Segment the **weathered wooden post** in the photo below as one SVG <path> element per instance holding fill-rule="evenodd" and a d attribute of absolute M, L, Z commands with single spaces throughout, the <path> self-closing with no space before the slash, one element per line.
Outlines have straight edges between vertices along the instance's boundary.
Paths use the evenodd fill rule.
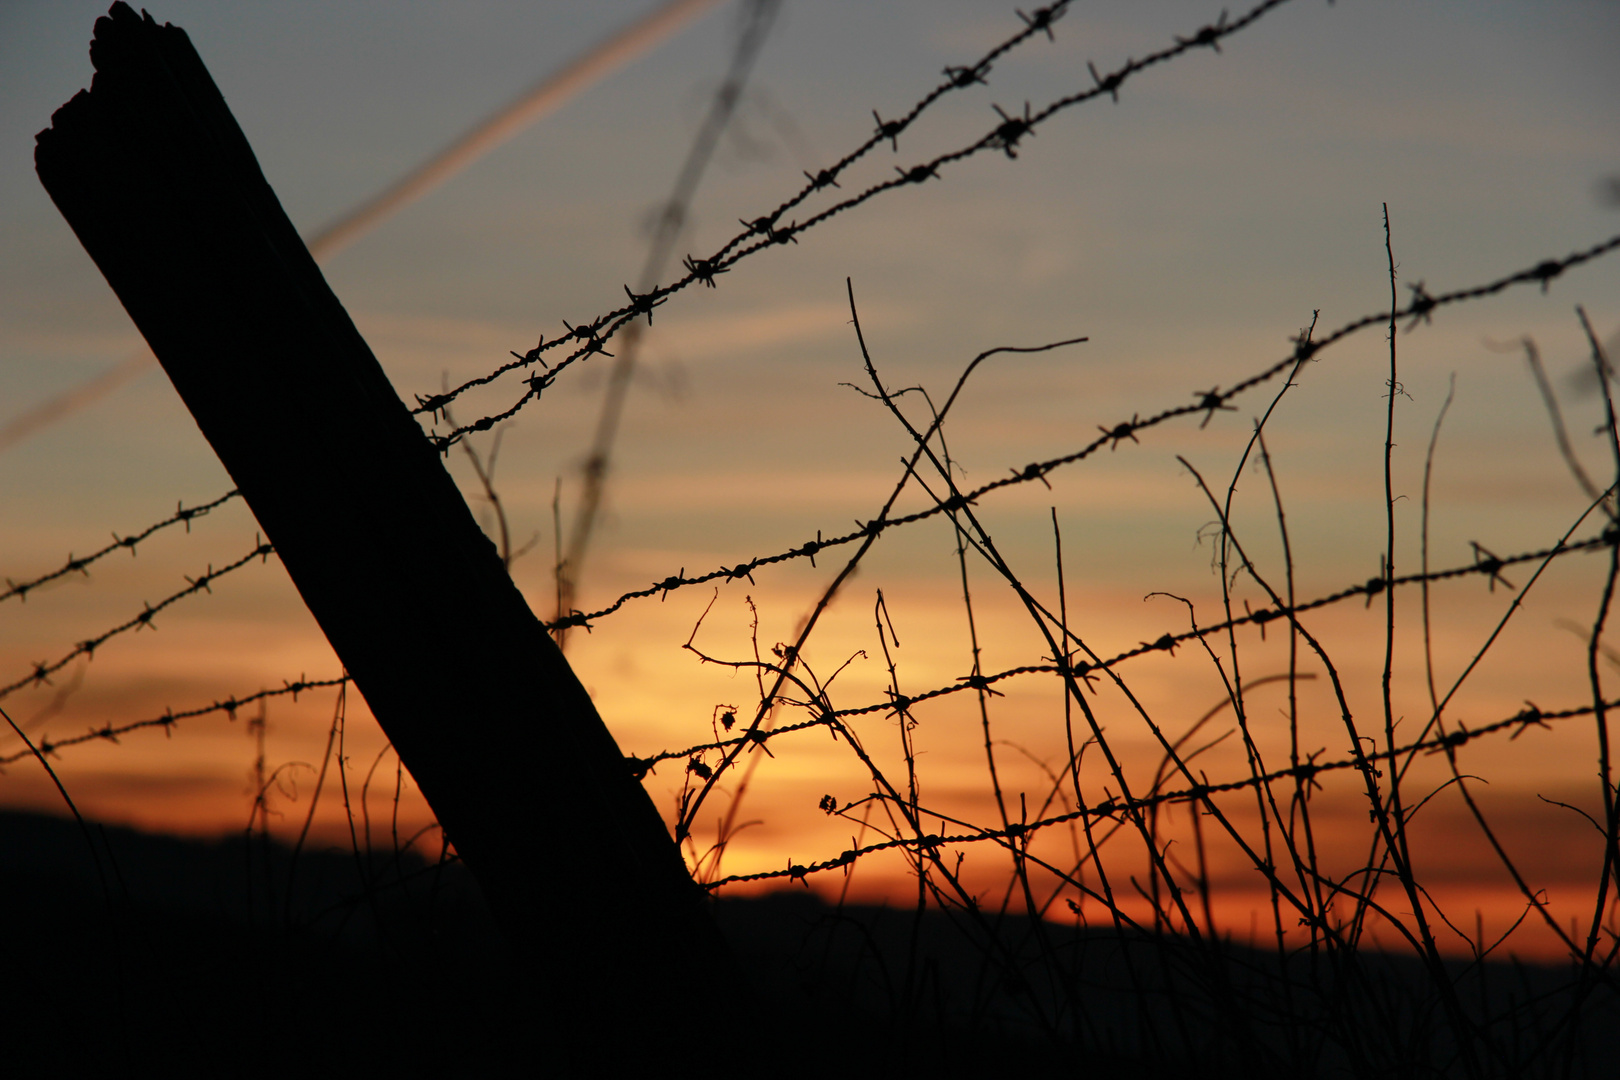
<path fill-rule="evenodd" d="M 142 17 L 120 1 L 95 26 L 92 85 L 61 108 L 38 138 L 35 165 L 44 185 L 134 320 L 275 546 L 294 582 L 532 971 L 534 989 L 563 1032 L 584 1032 L 606 1019 L 636 1028 L 652 1061 L 674 1050 L 665 1040 L 693 1017 L 724 956 L 723 944 L 669 834 L 574 674 L 510 580 L 496 552 L 289 222 L 217 88 L 183 30 Z M 634 1060 L 637 1038 L 604 1049 Z"/>

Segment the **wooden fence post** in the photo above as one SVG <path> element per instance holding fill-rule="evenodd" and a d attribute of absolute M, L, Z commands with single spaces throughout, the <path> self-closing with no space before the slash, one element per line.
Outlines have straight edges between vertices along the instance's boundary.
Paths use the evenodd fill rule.
<path fill-rule="evenodd" d="M 65 104 L 38 138 L 35 166 L 44 185 L 135 321 L 275 547 L 295 584 L 532 971 L 534 988 L 565 1032 L 612 1013 L 655 1045 L 691 1021 L 725 961 L 725 946 L 665 827 L 566 661 L 518 592 L 450 477 L 316 266 L 257 165 L 248 143 L 184 31 L 138 15 L 121 1 L 94 26 L 92 87 Z M 626 1042 L 606 1052 L 637 1056 Z"/>

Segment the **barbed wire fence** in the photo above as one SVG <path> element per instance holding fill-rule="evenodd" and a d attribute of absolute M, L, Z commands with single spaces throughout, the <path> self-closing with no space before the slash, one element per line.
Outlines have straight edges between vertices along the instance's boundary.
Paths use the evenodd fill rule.
<path fill-rule="evenodd" d="M 470 433 L 487 431 L 513 415 L 578 361 L 606 353 L 605 344 L 640 315 L 651 319 L 651 310 L 695 282 L 714 287 L 716 278 L 750 255 L 776 244 L 796 243 L 796 236 L 838 213 L 859 206 L 878 195 L 914 181 L 904 179 L 875 185 L 788 229 L 776 229 L 774 223 L 822 189 L 838 187 L 838 177 L 887 141 L 898 152 L 898 136 L 931 106 L 950 92 L 985 84 L 993 64 L 1034 37 L 1053 37 L 1053 25 L 1066 14 L 1070 0 L 1061 0 L 1028 14 L 1018 13 L 1023 27 L 967 66 L 946 67 L 946 79 L 895 120 L 878 119 L 872 135 L 833 164 L 808 177 L 806 186 L 765 215 L 757 216 L 708 260 L 684 259 L 688 274 L 671 284 L 640 295 L 630 293 L 630 303 L 575 326 L 548 342 L 544 335 L 533 349 L 481 376 L 435 394 L 419 395 L 415 415 L 435 418 L 466 391 L 491 383 L 510 372 L 540 363 L 545 370 L 538 388 L 532 379 L 523 399 L 504 413 L 486 416 L 431 438 L 442 453 Z M 1201 47 L 1219 48 L 1219 41 L 1243 29 L 1288 0 L 1266 0 L 1233 23 L 1223 17 L 1139 61 L 1131 60 L 1104 78 L 1091 69 L 1096 87 L 1058 100 L 1027 121 L 1006 121 L 977 142 L 930 163 L 930 175 L 942 164 L 967 158 L 987 149 L 999 149 L 1014 159 L 1017 141 L 1055 113 L 1106 94 L 1116 101 L 1119 88 L 1129 77 Z M 13 597 L 24 599 L 30 591 L 69 575 L 86 572 L 89 565 L 115 550 L 134 550 L 142 540 L 176 523 L 186 524 L 239 496 L 234 490 L 189 510 L 181 504 L 174 515 L 122 537 L 114 533 L 114 542 L 82 559 L 69 555 L 62 568 L 18 583 L 7 577 L 0 603 Z M 759 45 L 756 33 L 739 42 L 741 70 L 745 71 Z M 582 343 L 553 367 L 545 365 L 542 355 L 574 340 Z M 561 611 L 549 627 L 555 631 L 582 624 L 585 616 Z M 759 232 L 767 238 L 750 246 L 746 241 Z M 768 15 L 762 15 L 760 26 L 768 26 Z"/>
<path fill-rule="evenodd" d="M 927 508 L 894 518 L 881 514 L 843 534 L 817 538 L 776 553 L 760 555 L 696 575 L 672 573 L 642 589 L 627 591 L 607 606 L 588 612 L 574 611 L 545 623 L 550 630 L 584 627 L 618 612 L 632 600 L 660 597 L 689 586 L 751 578 L 753 571 L 799 559 L 811 561 L 825 552 L 879 536 L 885 531 L 961 511 L 991 493 L 1040 480 L 1061 468 L 1088 459 L 1104 448 L 1116 448 L 1139 433 L 1176 419 L 1230 408 L 1232 399 L 1316 358 L 1327 348 L 1363 329 L 1389 321 L 1428 319 L 1437 308 L 1492 296 L 1516 284 L 1545 284 L 1565 272 L 1620 248 L 1620 235 L 1585 250 L 1500 277 L 1491 282 L 1431 296 L 1419 286 L 1411 302 L 1391 312 L 1369 314 L 1349 322 L 1322 339 L 1298 342 L 1291 356 L 1237 382 L 1230 389 L 1194 392 L 1197 401 L 1108 426 L 1099 424 L 1100 436 L 1074 452 L 1009 470 L 1010 474 L 965 492 L 959 491 Z M 41 684 L 81 655 L 88 657 L 106 641 L 122 633 L 149 627 L 157 614 L 185 598 L 211 592 L 212 582 L 257 560 L 264 564 L 274 548 L 258 539 L 248 553 L 216 570 L 210 565 L 181 589 L 114 627 L 82 641 L 55 661 L 37 663 L 30 673 L 0 687 L 0 699 L 24 687 Z M 193 508 L 180 507 L 174 515 L 114 541 L 82 559 L 71 555 L 59 569 L 19 583 L 10 580 L 0 601 L 14 597 L 25 600 L 28 593 L 74 573 L 88 577 L 88 566 L 114 551 L 131 550 L 151 535 L 174 524 L 186 524 L 240 495 L 235 491 Z M 1566 547 L 1499 558 L 1478 547 L 1474 564 L 1431 574 L 1409 575 L 1389 580 L 1394 585 L 1437 581 L 1478 572 L 1498 581 L 1501 568 L 1558 554 L 1613 543 L 1607 534 Z M 1300 612 L 1359 595 L 1376 595 L 1387 586 L 1384 578 L 1372 578 L 1295 609 Z M 1255 612 L 1219 625 L 1216 630 L 1249 623 L 1259 625 L 1286 614 L 1282 608 Z M 1159 644 L 1122 654 L 1110 663 L 1161 648 L 1168 649 L 1194 635 L 1168 635 Z M 911 476 L 912 461 L 901 483 Z"/>
<path fill-rule="evenodd" d="M 682 781 L 675 831 L 713 891 L 760 882 L 802 883 L 884 853 L 901 856 L 932 904 L 958 913 L 981 932 L 1019 904 L 1038 923 L 1066 910 L 1081 926 L 1096 919 L 1133 932 L 1176 935 L 1200 946 L 1211 982 L 1227 986 L 1209 850 L 1200 822 L 1207 817 L 1264 882 L 1279 955 L 1324 956 L 1339 982 L 1318 978 L 1264 994 L 1314 991 L 1321 1002 L 1343 1001 L 1346 988 L 1369 987 L 1356 952 L 1376 926 L 1393 932 L 1420 957 L 1439 957 L 1425 911 L 1452 927 L 1478 967 L 1520 924 L 1494 942 L 1459 928 L 1411 870 L 1405 839 L 1416 811 L 1446 788 L 1469 789 L 1459 752 L 1502 735 L 1510 741 L 1589 719 L 1598 735 L 1602 820 L 1586 815 L 1602 838 L 1602 868 L 1585 928 L 1568 928 L 1471 799 L 1468 805 L 1531 916 L 1561 941 L 1571 961 L 1577 1006 L 1601 989 L 1611 991 L 1620 938 L 1613 891 L 1620 883 L 1620 807 L 1611 777 L 1606 713 L 1620 706 L 1601 681 L 1602 635 L 1620 566 L 1620 527 L 1613 522 L 1614 482 L 1545 546 L 1502 557 L 1478 540 L 1471 563 L 1396 576 L 1391 558 L 1379 575 L 1303 601 L 1295 599 L 1292 565 L 1286 587 L 1274 587 L 1239 543 L 1231 509 L 1187 462 L 1218 516 L 1222 619 L 1178 630 L 1106 656 L 1093 652 L 1064 610 L 1039 601 L 975 515 L 984 501 L 1093 458 L 1104 448 L 1130 450 L 1141 436 L 1174 420 L 1207 420 L 1253 390 L 1282 382 L 1252 441 L 1271 476 L 1262 433 L 1286 391 L 1330 348 L 1373 326 L 1413 332 L 1443 310 L 1527 285 L 1541 287 L 1620 248 L 1620 235 L 1480 284 L 1437 293 L 1410 284 L 1408 301 L 1353 320 L 1319 337 L 1302 330 L 1289 354 L 1222 388 L 1099 427 L 1090 443 L 965 490 L 945 439 L 946 419 L 984 353 L 970 363 L 941 409 L 928 400 L 926 423 L 907 417 L 861 342 L 873 391 L 915 444 L 884 507 L 858 527 L 696 574 L 673 572 L 594 611 L 559 611 L 549 629 L 589 628 L 634 604 L 693 586 L 738 583 L 786 564 L 853 549 L 791 644 L 735 661 L 687 645 L 697 659 L 755 673 L 761 693 L 751 708 L 728 710 L 714 739 L 630 756 L 625 766 L 642 779 L 664 763 L 680 762 Z M 1513 596 L 1500 624 L 1457 682 L 1468 677 L 1545 570 L 1574 554 L 1606 553 L 1608 566 L 1589 639 L 1590 701 L 1525 709 L 1468 727 L 1437 702 L 1416 739 L 1361 734 L 1330 653 L 1302 617 L 1352 601 L 1388 600 L 1409 587 L 1444 582 L 1476 578 Z M 1046 642 L 1043 660 L 988 673 L 975 668 L 946 685 L 902 692 L 888 641 L 898 642 L 880 594 L 874 624 L 892 683 L 884 701 L 841 707 L 805 658 L 818 617 L 878 540 L 899 527 L 948 521 L 961 560 L 973 555 L 1000 576 Z M 427 436 L 442 451 L 517 414 L 579 361 L 601 355 L 625 328 L 694 283 L 708 286 L 758 251 L 789 243 L 831 217 L 939 175 L 942 168 L 990 150 L 1015 159 L 1019 142 L 1060 111 L 1117 93 L 1134 75 L 1240 32 L 1287 0 L 1267 0 L 1231 22 L 1223 18 L 1104 75 L 1092 68 L 1093 86 L 1033 111 L 1008 112 L 981 138 L 783 225 L 783 219 L 838 184 L 849 167 L 886 143 L 896 152 L 908 126 L 945 94 L 985 81 L 993 64 L 1030 39 L 1052 35 L 1067 1 L 1022 14 L 1023 28 L 969 66 L 946 68 L 946 80 L 895 119 L 877 121 L 872 136 L 707 257 L 685 259 L 686 274 L 565 332 L 479 378 L 419 399 L 415 414 L 437 421 L 463 393 L 540 365 L 510 408 Z M 971 692 L 984 715 L 991 776 L 988 702 L 1002 687 L 1024 678 L 1054 680 L 1062 689 L 1065 726 L 1079 713 L 1082 733 L 1033 816 L 1023 804 L 1013 816 L 997 786 L 997 819 L 980 825 L 920 798 L 916 749 L 906 741 L 922 705 Z M 722 826 L 709 853 L 698 853 L 694 834 L 700 811 L 730 772 L 806 731 L 826 731 L 858 761 L 875 790 L 857 799 L 824 798 L 820 811 L 882 838 L 774 869 L 721 874 L 728 834 Z M 1132 660 L 1176 657 L 1183 645 L 1218 671 L 1248 768 L 1242 775 L 1211 778 L 1191 762 L 1214 743 L 1190 752 L 1152 714 L 1120 672 Z M 1512 1075 L 1527 1063 L 1574 1060 L 1579 1008 L 1522 1047 L 1507 1047 L 1500 1033 L 1540 1022 L 1523 1008 L 1480 1020 L 1455 1000 L 1461 977 L 1437 962 L 1429 967 L 1435 993 L 1449 1000 L 1442 1051 L 1469 1075 Z M 1268 767 L 1266 740 L 1251 730 L 1237 632 L 1282 629 L 1289 645 L 1290 740 L 1287 766 Z M 0 756 L 0 766 L 211 715 L 233 716 L 243 706 L 348 685 L 344 677 L 300 677 L 276 687 L 37 743 L 35 748 Z M 1352 774 L 1361 780 L 1373 833 L 1364 865 L 1336 871 L 1316 843 L 1310 810 L 1329 777 Z M 187 586 L 0 687 L 0 698 L 43 685 L 55 674 L 239 569 L 267 562 L 274 549 L 258 540 L 245 556 L 187 579 Z M 1103 690 L 1117 691 L 1163 757 L 1148 787 L 1133 791 L 1134 772 L 1114 752 L 1101 717 Z M 1347 727 L 1348 754 L 1301 743 L 1297 685 L 1320 676 L 1332 683 Z M 176 524 L 184 525 L 237 497 L 234 491 L 166 518 L 45 574 L 7 584 L 0 602 L 27 595 Z M 1358 1067 L 1374 1073 L 1391 1059 L 1360 1006 L 1313 1019 Z M 966 849 L 992 850 L 1008 859 L 1008 886 L 997 908 L 961 872 Z M 901 734 L 898 774 L 848 721 L 869 716 L 890 719 Z M 1184 807 L 1195 836 L 1192 866 L 1173 855 L 1160 811 Z M 1447 778 L 1411 806 L 1400 785 L 1415 763 L 1443 763 Z M 1111 877 L 1101 850 L 1134 832 L 1143 850 Z M 1289 1052 L 1250 1020 L 1244 1037 L 1278 1065 Z M 1378 895 L 1386 880 L 1405 886 L 1418 911 L 1404 915 Z M 1237 613 L 1235 581 L 1242 576 L 1262 589 L 1266 603 Z M 1581 311 L 1600 383 L 1609 394 L 1608 360 Z M 890 516 L 902 492 L 921 490 L 924 508 Z M 1061 1025 L 1061 1006 L 1026 1001 L 1047 1025 Z M 1606 425 L 1620 478 L 1620 437 L 1610 405 Z M 1107 759 L 1100 780 L 1083 759 L 1087 752 Z M 1281 499 L 1272 476 L 1279 529 L 1288 544 Z M 1302 642 L 1318 663 L 1309 672 L 1297 653 Z M 1532 574 L 1516 586 L 1503 573 L 1514 567 Z M 801 722 L 781 723 L 783 708 L 807 714 Z M 1253 799 L 1241 812 L 1221 795 Z M 1391 355 L 1390 408 L 1398 388 Z"/>

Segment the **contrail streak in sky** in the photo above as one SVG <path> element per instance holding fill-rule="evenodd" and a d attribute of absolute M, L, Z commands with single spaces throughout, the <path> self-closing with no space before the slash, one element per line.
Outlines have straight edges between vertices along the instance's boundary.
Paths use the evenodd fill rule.
<path fill-rule="evenodd" d="M 317 261 L 332 255 L 375 228 L 401 208 L 431 192 L 491 150 L 505 142 L 611 72 L 644 54 L 719 0 L 667 0 L 640 19 L 607 38 L 553 72 L 404 177 L 327 226 L 306 242 Z M 152 352 L 144 346 L 119 364 L 0 425 L 0 453 L 123 386 L 156 362 Z"/>

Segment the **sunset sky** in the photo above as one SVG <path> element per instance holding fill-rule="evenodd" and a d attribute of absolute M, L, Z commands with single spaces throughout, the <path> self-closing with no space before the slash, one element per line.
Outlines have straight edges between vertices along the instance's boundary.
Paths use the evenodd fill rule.
<path fill-rule="evenodd" d="M 661 306 L 647 337 L 579 601 L 586 610 L 679 571 L 705 572 L 848 531 L 875 514 L 899 477 L 906 433 L 870 399 L 845 294 L 850 278 L 873 361 L 890 387 L 926 386 L 937 404 L 977 352 L 1088 336 L 1087 344 L 986 362 L 945 428 L 968 487 L 1083 447 L 1100 428 L 1193 401 L 1280 361 L 1318 310 L 1317 336 L 1389 304 L 1382 207 L 1387 203 L 1400 282 L 1438 292 L 1484 283 L 1620 234 L 1620 22 L 1608 2 L 1295 0 L 1220 44 L 1134 76 L 1119 93 L 1053 116 L 1009 156 L 988 152 L 851 210 Z M 478 374 L 622 303 L 645 258 L 649 229 L 731 55 L 738 5 L 722 3 L 324 264 L 327 277 L 407 402 Z M 149 10 L 190 33 L 295 225 L 310 236 L 652 4 L 635 2 L 250 4 L 176 1 Z M 1454 375 L 1456 392 L 1434 455 L 1429 546 L 1435 567 L 1470 563 L 1473 541 L 1502 556 L 1552 545 L 1589 505 L 1560 458 L 1519 341 L 1537 342 L 1584 465 L 1604 487 L 1614 468 L 1594 433 L 1602 408 L 1574 305 L 1620 351 L 1620 255 L 1448 311 L 1400 336 L 1393 467 L 1399 573 L 1417 570 L 1425 447 Z M 1186 597 L 1203 625 L 1220 619 L 1207 507 L 1178 454 L 1223 492 L 1274 382 L 1210 418 L 1173 421 L 1051 476 L 985 498 L 981 517 L 1033 593 L 1057 606 L 1051 513 L 1062 528 L 1070 623 L 1103 656 L 1187 627 Z M 1021 26 L 1010 4 L 956 0 L 787 0 L 760 58 L 737 122 L 699 190 L 678 252 L 706 256 L 871 134 L 874 110 L 888 119 Z M 0 5 L 0 424 L 120 363 L 141 346 L 137 331 L 33 175 L 33 137 L 92 75 L 86 48 L 101 3 L 20 1 Z M 158 369 L 0 454 L 0 576 L 23 582 L 232 486 L 171 387 Z M 275 558 L 243 569 L 1 705 L 34 733 L 58 739 L 340 670 Z M 629 605 L 569 642 L 569 656 L 627 754 L 707 742 L 717 712 L 757 706 L 753 677 L 701 662 L 685 642 L 716 658 L 751 659 L 749 597 L 762 650 L 788 639 L 842 561 L 835 553 Z M 1336 345 L 1303 373 L 1267 428 L 1303 598 L 1329 593 L 1379 574 L 1389 347 L 1377 326 Z M 938 518 L 884 536 L 813 637 L 806 658 L 822 678 L 864 649 L 832 686 L 840 709 L 882 702 L 888 681 L 873 610 L 882 589 L 905 693 L 953 684 L 973 664 L 951 529 Z M 1193 34 L 1221 13 L 1215 4 L 1084 4 L 993 66 L 987 85 L 952 94 L 844 176 L 838 198 L 978 138 L 1000 118 L 1092 86 L 1092 76 Z M 244 828 L 253 798 L 252 709 L 61 751 L 56 767 L 82 809 L 102 819 L 199 835 Z M 0 601 L 0 686 L 254 548 L 257 526 L 239 501 L 26 598 Z M 1463 754 L 1527 872 L 1559 898 L 1589 891 L 1602 850 L 1579 819 L 1536 798 L 1595 806 L 1593 725 L 1586 719 L 1472 745 Z M 1469 725 L 1591 701 L 1584 656 L 1605 560 L 1581 554 L 1550 568 L 1447 711 Z M 554 489 L 568 527 L 607 369 L 581 363 L 505 428 L 495 479 L 517 543 L 539 538 L 513 575 L 542 617 L 550 614 Z M 754 774 L 723 872 L 748 873 L 837 856 L 854 826 L 815 809 L 823 793 L 848 803 L 872 789 L 850 752 L 819 730 L 782 737 Z M 916 711 L 923 803 L 981 824 L 994 818 L 977 704 L 962 694 Z M 1034 676 L 1007 682 L 991 713 L 1003 788 L 1035 812 L 1066 755 L 1059 684 Z M 1417 856 L 1448 903 L 1509 922 L 1517 909 L 1458 799 L 1432 803 Z M 331 723 L 334 691 L 270 702 L 264 746 L 282 828 L 300 820 Z M 1218 672 L 1192 645 L 1120 669 L 1172 739 L 1223 698 Z M 1353 600 L 1315 616 L 1367 730 L 1381 732 L 1382 604 Z M 1516 594 L 1473 577 L 1435 587 L 1432 649 L 1443 689 L 1460 674 Z M 970 570 L 985 672 L 1040 662 L 1046 648 L 1010 592 L 981 563 Z M 1400 592 L 1396 708 L 1416 731 L 1428 706 L 1416 590 Z M 1269 486 L 1251 466 L 1239 480 L 1233 525 L 1280 580 L 1282 563 Z M 1148 732 L 1115 691 L 1097 698 L 1110 738 L 1145 784 L 1159 760 Z M 1310 748 L 1345 758 L 1347 737 L 1322 678 L 1301 688 Z M 1344 773 L 1322 800 L 1323 830 L 1360 845 L 1367 811 Z M 0 775 L 0 805 L 61 809 L 38 766 L 18 761 Z M 1272 683 L 1250 705 L 1259 740 L 1286 764 L 1285 691 Z M 1287 671 L 1285 638 L 1240 631 L 1244 679 Z M 358 784 L 384 744 L 361 704 L 351 701 L 347 753 Z M 1244 929 L 1258 882 L 1232 851 L 1216 872 Z M 852 879 L 864 896 L 905 895 L 903 865 L 875 860 Z M 856 728 L 890 768 L 900 762 L 896 719 L 874 712 Z M 456 405 L 463 421 L 507 407 L 523 389 L 510 379 Z M 1235 737 L 1199 759 L 1213 781 L 1245 772 Z M 670 760 L 647 779 L 657 804 L 671 813 L 683 770 Z M 347 837 L 341 800 L 322 796 L 322 834 Z M 374 814 L 391 812 L 392 757 L 373 781 Z M 1432 757 L 1411 781 L 1420 798 L 1450 775 Z M 430 818 L 407 788 L 399 814 L 412 831 Z M 471 497 L 477 484 L 459 451 L 448 462 Z M 706 845 L 722 798 L 699 821 Z"/>

